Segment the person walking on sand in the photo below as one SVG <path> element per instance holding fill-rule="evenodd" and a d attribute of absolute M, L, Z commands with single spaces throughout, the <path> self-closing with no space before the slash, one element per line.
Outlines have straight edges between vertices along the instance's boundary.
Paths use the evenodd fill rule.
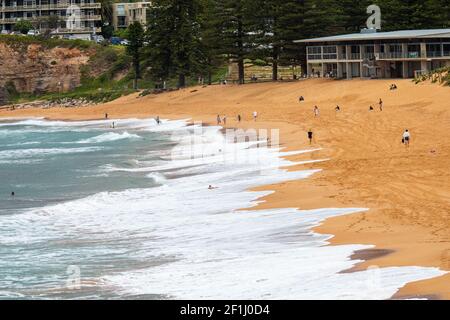
<path fill-rule="evenodd" d="M 379 100 L 379 105 L 380 111 L 383 111 L 383 102 L 381 98 Z"/>
<path fill-rule="evenodd" d="M 320 115 L 320 111 L 317 105 L 316 107 L 315 105 L 314 109 L 314 113 L 315 117 L 318 117 Z"/>
<path fill-rule="evenodd" d="M 257 111 L 254 111 L 253 114 L 254 122 L 255 120 L 256 122 L 258 115 Z"/>
<path fill-rule="evenodd" d="M 241 122 L 241 116 L 239 113 L 237 117 L 238 122 Z"/>
<path fill-rule="evenodd" d="M 307 134 L 309 141 L 310 145 L 312 144 L 313 134 L 312 129 L 310 129 Z"/>
<path fill-rule="evenodd" d="M 105 113 L 105 119 L 108 119 L 108 113 Z"/>
<path fill-rule="evenodd" d="M 221 124 L 221 119 L 220 115 L 217 115 L 217 123 L 218 125 Z"/>
<path fill-rule="evenodd" d="M 223 124 L 226 125 L 227 116 L 225 114 L 222 119 L 223 120 Z"/>
<path fill-rule="evenodd" d="M 411 145 L 410 144 L 411 137 L 410 133 L 408 129 L 407 128 L 403 134 L 402 142 L 404 143 L 407 148 Z"/>

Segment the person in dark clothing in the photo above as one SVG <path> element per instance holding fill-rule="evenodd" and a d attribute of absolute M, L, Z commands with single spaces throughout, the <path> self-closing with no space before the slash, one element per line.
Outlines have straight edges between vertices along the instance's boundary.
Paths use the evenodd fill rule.
<path fill-rule="evenodd" d="M 313 134 L 312 130 L 310 129 L 307 134 L 310 144 L 312 144 Z"/>

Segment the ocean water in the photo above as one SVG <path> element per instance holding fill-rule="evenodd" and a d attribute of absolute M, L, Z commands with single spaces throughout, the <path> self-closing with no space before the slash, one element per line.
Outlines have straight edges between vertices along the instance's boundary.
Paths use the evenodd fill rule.
<path fill-rule="evenodd" d="M 159 126 L 152 120 L 125 119 L 116 121 L 116 128 L 111 130 L 109 121 L 62 122 L 39 119 L 7 119 L 0 122 L 0 298 L 19 299 L 333 299 L 387 299 L 406 283 L 442 275 L 439 269 L 418 267 L 374 268 L 364 272 L 340 273 L 358 263 L 349 259 L 353 251 L 370 248 L 359 244 L 333 247 L 325 246 L 330 236 L 315 234 L 310 230 L 328 217 L 366 210 L 362 208 L 328 208 L 306 211 L 295 208 L 249 211 L 266 192 L 250 192 L 253 187 L 309 177 L 317 171 L 288 172 L 286 168 L 298 164 L 281 158 L 287 155 L 313 151 L 308 149 L 287 153 L 262 141 L 230 140 L 216 127 L 188 126 L 186 121 L 164 121 Z"/>

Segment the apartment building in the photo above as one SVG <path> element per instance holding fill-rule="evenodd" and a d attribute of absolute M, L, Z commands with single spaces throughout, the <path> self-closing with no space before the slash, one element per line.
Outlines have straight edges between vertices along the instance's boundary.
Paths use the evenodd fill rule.
<path fill-rule="evenodd" d="M 144 27 L 147 25 L 149 10 L 151 6 L 151 2 L 136 2 L 132 3 L 117 3 L 113 4 L 113 26 L 115 30 L 127 28 L 131 24 L 136 21 L 141 23 Z"/>
<path fill-rule="evenodd" d="M 93 0 L 0 0 L 0 30 L 6 30 L 11 31 L 19 20 L 30 20 L 36 28 L 41 30 L 51 29 L 55 29 L 57 34 L 62 34 L 66 33 L 71 34 L 80 34 L 85 33 L 100 32 L 101 22 L 101 4 Z"/>
<path fill-rule="evenodd" d="M 365 29 L 361 33 L 318 38 L 295 41 L 299 43 L 305 43 L 307 52 L 307 74 L 312 75 L 328 76 L 351 79 L 355 77 L 366 78 L 412 78 L 419 74 L 424 73 L 446 66 L 450 66 L 450 29 L 422 30 L 411 30 L 388 32 L 376 32 L 376 30 Z"/>

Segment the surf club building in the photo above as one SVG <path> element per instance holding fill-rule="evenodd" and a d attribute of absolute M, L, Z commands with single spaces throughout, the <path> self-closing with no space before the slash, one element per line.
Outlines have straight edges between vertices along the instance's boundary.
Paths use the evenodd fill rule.
<path fill-rule="evenodd" d="M 309 76 L 332 77 L 341 79 L 364 78 L 374 79 L 381 78 L 412 78 L 418 75 L 446 66 L 450 66 L 450 29 L 420 30 L 411 30 L 388 32 L 378 32 L 374 29 L 364 29 L 359 33 L 326 37 L 294 41 L 306 44 L 307 72 Z"/>

